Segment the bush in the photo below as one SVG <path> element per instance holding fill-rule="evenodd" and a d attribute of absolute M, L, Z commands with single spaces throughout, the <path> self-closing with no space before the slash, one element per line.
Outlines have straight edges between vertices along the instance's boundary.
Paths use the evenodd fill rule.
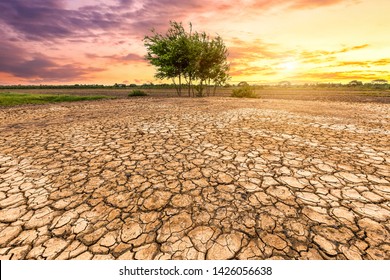
<path fill-rule="evenodd" d="M 142 96 L 146 96 L 149 95 L 145 92 L 141 90 L 133 90 L 132 92 L 128 94 L 128 97 Z"/>
<path fill-rule="evenodd" d="M 233 89 L 231 96 L 232 97 L 245 98 L 243 97 L 252 98 L 258 98 L 258 97 L 254 90 L 251 86 L 247 85 L 240 87 L 236 89 Z"/>

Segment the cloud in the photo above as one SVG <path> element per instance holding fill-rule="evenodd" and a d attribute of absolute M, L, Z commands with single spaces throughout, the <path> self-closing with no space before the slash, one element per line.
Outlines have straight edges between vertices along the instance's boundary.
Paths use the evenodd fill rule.
<path fill-rule="evenodd" d="M 332 54 L 339 53 L 343 53 L 355 50 L 363 49 L 369 47 L 369 44 L 362 44 L 364 45 L 359 45 L 355 46 L 342 48 L 343 49 L 333 52 L 330 53 Z"/>
<path fill-rule="evenodd" d="M 140 55 L 133 53 L 129 53 L 125 55 L 111 55 L 101 56 L 96 54 L 88 53 L 87 52 L 86 57 L 92 59 L 101 59 L 106 60 L 111 63 L 134 64 L 132 63 L 146 63 L 146 61 L 144 57 Z"/>
<path fill-rule="evenodd" d="M 189 13 L 199 14 L 209 11 L 209 6 L 205 3 L 199 1 L 161 0 L 134 1 L 128 0 L 108 1 L 104 4 L 83 6 L 72 9 L 67 8 L 66 1 L 48 0 L 36 0 L 32 1 L 18 0 L 0 0 L 0 26 L 12 30 L 20 40 L 37 41 L 43 40 L 52 42 L 63 39 L 72 40 L 84 40 L 87 38 L 99 38 L 103 31 L 108 36 L 128 36 L 138 38 L 142 37 L 153 28 L 156 28 L 159 32 L 167 29 L 169 24 L 169 20 L 181 21 L 186 19 Z"/>
<path fill-rule="evenodd" d="M 341 61 L 343 62 L 339 62 L 335 65 L 338 66 L 350 66 L 365 67 L 369 68 L 370 66 L 370 64 L 366 61 Z"/>
<path fill-rule="evenodd" d="M 253 66 L 248 66 L 246 67 L 241 67 L 238 69 L 229 71 L 229 73 L 232 77 L 243 76 L 271 76 L 277 74 L 277 72 L 273 70 L 269 67 Z"/>
<path fill-rule="evenodd" d="M 369 44 L 360 45 L 345 47 L 335 50 L 310 50 L 312 51 L 306 50 L 300 51 L 298 50 L 292 51 L 298 54 L 297 55 L 298 59 L 303 63 L 308 63 L 315 64 L 319 65 L 324 63 L 328 64 L 328 63 L 337 61 L 337 55 L 343 54 L 345 53 L 362 49 L 369 47 Z M 356 62 L 347 62 L 343 65 L 351 64 L 350 65 L 356 64 L 354 65 L 361 65 L 361 63 Z M 338 66 L 342 66 L 342 62 L 340 62 Z"/>
<path fill-rule="evenodd" d="M 235 59 L 251 61 L 255 59 L 270 58 L 278 58 L 284 55 L 277 51 L 277 45 L 264 42 L 261 40 L 257 39 L 251 42 L 245 41 L 236 38 L 232 40 L 232 45 L 228 48 L 229 55 L 229 59 L 235 60 Z"/>
<path fill-rule="evenodd" d="M 289 9 L 307 9 L 327 6 L 336 5 L 342 3 L 356 3 L 358 0 L 259 0 L 255 1 L 240 1 L 239 6 L 250 6 L 251 8 L 259 10 L 270 9 L 277 6 L 283 6 Z"/>
<path fill-rule="evenodd" d="M 358 45 L 345 47 L 335 50 L 331 51 L 319 50 L 309 51 L 305 50 L 300 52 L 298 56 L 301 63 L 310 64 L 317 64 L 317 69 L 322 68 L 347 67 L 362 68 L 368 68 L 382 66 L 386 66 L 390 64 L 390 59 L 386 58 L 374 60 L 357 60 L 353 61 L 341 60 L 343 56 L 337 56 L 346 53 L 351 52 L 370 47 L 370 44 L 364 44 Z"/>
<path fill-rule="evenodd" d="M 230 43 L 229 52 L 230 70 L 229 72 L 232 77 L 245 76 L 255 76 L 271 78 L 271 77 L 280 75 L 282 63 L 288 61 L 297 61 L 301 59 L 298 55 L 299 50 L 291 49 L 287 49 L 287 50 L 280 45 L 266 42 L 258 39 L 248 42 L 249 41 L 244 41 L 238 38 L 233 38 L 229 41 Z M 306 54 L 308 57 L 309 53 Z"/>
<path fill-rule="evenodd" d="M 118 56 L 114 57 L 119 61 L 128 62 L 145 62 L 145 58 L 144 57 L 137 54 L 130 53 L 124 56 Z"/>
<path fill-rule="evenodd" d="M 238 7 L 255 9 L 259 11 L 270 9 L 274 7 L 281 6 L 286 7 L 290 9 L 304 9 L 335 5 L 342 3 L 353 3 L 357 0 L 266 0 L 248 1 L 242 0 L 240 1 L 236 1 L 235 4 L 230 4 L 226 2 L 220 6 L 227 8 L 237 8 Z"/>
<path fill-rule="evenodd" d="M 324 6 L 328 6 L 338 4 L 344 2 L 350 2 L 352 1 L 340 0 L 295 0 L 293 1 L 289 1 L 291 2 L 290 4 L 291 8 L 297 9 L 308 8 L 312 8 Z"/>
<path fill-rule="evenodd" d="M 103 29 L 114 28 L 120 23 L 117 19 L 114 13 L 107 12 L 104 7 L 82 8 L 78 10 L 70 10 L 65 8 L 64 1 L 50 0 L 38 0 L 34 1 L 14 0 L 10 1 L 6 0 L 0 0 L 0 22 L 25 38 L 29 40 L 52 40 L 82 35 L 87 35 L 92 29 Z"/>
<path fill-rule="evenodd" d="M 287 55 L 284 51 L 279 51 L 279 45 L 267 43 L 257 39 L 250 42 L 242 40 L 238 38 L 233 38 L 229 41 L 231 46 L 228 49 L 229 54 L 228 59 L 230 63 L 230 70 L 229 72 L 231 76 L 238 76 L 264 75 L 268 76 L 275 74 L 275 71 L 268 66 L 274 63 L 272 62 Z M 260 65 L 253 65 L 258 64 Z"/>
<path fill-rule="evenodd" d="M 373 65 L 380 66 L 382 66 L 389 65 L 390 63 L 390 59 L 388 58 L 384 58 L 386 59 L 381 59 L 369 62 Z"/>
<path fill-rule="evenodd" d="M 103 71 L 105 69 L 94 67 L 87 67 L 77 64 L 58 64 L 55 60 L 40 53 L 32 53 L 10 42 L 3 42 L 0 46 L 0 72 L 6 73 L 22 79 L 37 79 L 47 81 L 53 81 L 62 82 L 74 79 L 79 79 L 88 77 L 92 73 Z"/>
<path fill-rule="evenodd" d="M 346 47 L 336 50 L 332 51 L 320 50 L 306 51 L 302 51 L 300 52 L 300 56 L 305 59 L 313 58 L 315 57 L 322 56 L 326 56 L 339 54 L 348 52 L 356 50 L 363 49 L 369 47 L 369 44 L 362 44 L 364 45 L 359 45 Z"/>
<path fill-rule="evenodd" d="M 62 13 L 61 5 L 61 1 L 50 0 L 46 1 L 27 1 L 16 0 L 10 1 L 4 0 L 0 0 L 0 18 L 2 23 L 10 27 L 15 31 L 24 35 L 29 39 L 38 39 L 44 37 L 59 36 L 61 37 L 70 35 L 72 33 L 70 27 L 66 25 L 69 21 L 69 14 Z"/>
<path fill-rule="evenodd" d="M 93 5 L 88 1 L 89 5 L 83 6 L 73 9 L 69 9 L 65 0 L 36 0 L 32 1 L 18 0 L 0 0 L 0 21 L 28 40 L 52 40 L 88 36 L 97 36 L 96 31 L 116 32 L 121 29 L 134 36 L 139 36 L 144 34 L 152 28 L 159 30 L 165 30 L 168 26 L 169 20 L 185 21 L 190 17 L 198 19 L 206 18 L 210 19 L 214 14 L 220 16 L 222 12 L 234 15 L 239 15 L 243 13 L 259 13 L 276 6 L 289 6 L 293 8 L 307 8 L 332 5 L 343 2 L 348 2 L 352 0 L 277 0 L 245 1 L 233 5 L 228 1 L 220 1 L 214 0 L 206 2 L 194 0 L 183 1 L 179 0 L 148 0 L 144 1 L 126 0 L 107 1 L 103 4 Z"/>
<path fill-rule="evenodd" d="M 295 79 L 320 80 L 326 81 L 349 80 L 370 80 L 379 78 L 388 77 L 388 72 L 384 71 L 373 71 L 371 72 L 355 70 L 353 71 L 339 71 L 321 72 L 317 72 L 307 73 L 296 75 L 291 78 Z"/>
<path fill-rule="evenodd" d="M 372 66 L 383 66 L 390 65 L 390 59 L 385 58 L 385 59 L 374 60 L 368 61 L 342 61 L 336 64 L 338 65 L 335 66 L 354 66 L 370 68 Z"/>
<path fill-rule="evenodd" d="M 382 59 L 375 61 L 350 61 L 340 62 L 338 57 L 346 53 L 353 52 L 370 46 L 366 44 L 347 46 L 332 50 L 313 50 L 287 49 L 280 45 L 276 44 L 271 44 L 258 39 L 251 42 L 245 42 L 238 38 L 233 38 L 229 41 L 232 46 L 229 49 L 229 57 L 231 69 L 230 76 L 254 76 L 265 77 L 287 75 L 283 72 L 284 68 L 280 66 L 287 61 L 291 61 L 297 64 L 303 69 L 308 69 L 309 73 L 307 77 L 311 77 L 314 79 L 347 79 L 355 77 L 354 75 L 335 71 L 327 73 L 330 69 L 337 70 L 341 66 L 361 66 L 366 67 L 384 65 L 390 61 L 386 59 Z M 319 68 L 326 73 L 318 73 Z M 361 78 L 361 72 L 355 76 Z M 311 73 L 311 68 L 317 70 Z M 301 78 L 301 73 L 297 77 Z"/>

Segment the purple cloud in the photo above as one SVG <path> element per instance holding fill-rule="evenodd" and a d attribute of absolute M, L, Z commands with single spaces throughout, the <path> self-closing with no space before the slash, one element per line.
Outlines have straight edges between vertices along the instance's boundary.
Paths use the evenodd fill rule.
<path fill-rule="evenodd" d="M 87 58 L 94 59 L 105 59 L 111 62 L 126 64 L 133 63 L 146 63 L 146 61 L 144 57 L 140 55 L 133 53 L 129 53 L 126 55 L 112 55 L 100 56 L 95 54 L 89 53 L 87 53 L 86 56 Z"/>
<path fill-rule="evenodd" d="M 83 34 L 93 29 L 108 29 L 117 26 L 120 21 L 116 18 L 115 14 L 104 11 L 101 7 L 94 7 L 90 9 L 85 8 L 77 10 L 69 10 L 64 8 L 64 1 L 48 0 L 29 1 L 17 0 L 0 0 L 0 23 L 8 27 L 28 40 L 51 40 Z"/>
<path fill-rule="evenodd" d="M 7 73 L 23 79 L 38 79 L 48 81 L 68 81 L 72 79 L 84 78 L 94 72 L 99 72 L 105 70 L 105 69 L 93 67 L 86 67 L 76 64 L 66 64 L 62 65 L 57 63 L 52 59 L 40 53 L 31 53 L 13 43 L 7 42 L 3 42 L 0 46 L 0 72 Z"/>
<path fill-rule="evenodd" d="M 103 5 L 91 5 L 81 7 L 75 10 L 67 9 L 65 1 L 49 0 L 38 0 L 34 1 L 16 0 L 0 0 L 0 25 L 6 26 L 18 34 L 24 39 L 35 41 L 91 36 L 96 36 L 93 31 L 102 31 L 114 33 L 119 31 L 136 36 L 143 35 L 152 28 L 161 29 L 165 29 L 168 25 L 170 20 L 180 21 L 186 17 L 189 11 L 192 13 L 201 12 L 210 8 L 206 4 L 195 0 L 190 1 L 168 0 L 149 0 L 136 3 L 136 1 L 130 0 L 119 0 L 115 2 L 107 2 Z"/>
<path fill-rule="evenodd" d="M 233 12 L 237 10 L 237 5 L 223 4 L 218 1 L 205 2 L 194 0 L 183 1 L 179 0 L 148 0 L 144 1 L 126 0 L 106 1 L 105 4 L 83 6 L 77 9 L 70 9 L 65 5 L 69 2 L 62 0 L 36 0 L 32 1 L 20 0 L 0 0 L 0 25 L 6 25 L 25 39 L 32 40 L 51 40 L 74 37 L 96 36 L 93 31 L 104 31 L 113 33 L 120 31 L 137 36 L 143 35 L 152 28 L 159 30 L 165 30 L 169 23 L 169 20 L 184 21 L 189 14 L 200 17 L 210 11 Z M 306 8 L 331 5 L 345 1 L 349 2 L 352 0 L 326 0 L 322 1 L 314 0 L 261 0 L 250 4 L 239 3 L 240 7 L 249 11 L 256 10 L 262 10 L 279 5 L 286 4 L 294 8 Z"/>

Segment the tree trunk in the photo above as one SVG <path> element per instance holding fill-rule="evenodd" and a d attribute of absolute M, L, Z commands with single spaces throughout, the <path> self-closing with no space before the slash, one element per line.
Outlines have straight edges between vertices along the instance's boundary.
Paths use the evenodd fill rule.
<path fill-rule="evenodd" d="M 181 93 L 182 87 L 181 78 L 181 74 L 179 74 L 179 86 L 178 95 L 181 96 L 181 95 L 182 91 Z"/>
<path fill-rule="evenodd" d="M 211 78 L 209 78 L 208 85 L 208 96 L 210 96 L 211 88 Z"/>
<path fill-rule="evenodd" d="M 189 74 L 188 87 L 188 97 L 191 97 L 191 81 L 192 77 L 191 79 L 191 74 Z"/>
<path fill-rule="evenodd" d="M 203 86 L 203 84 L 204 80 L 200 80 L 198 91 L 198 95 L 199 97 L 203 97 L 204 84 Z"/>
<path fill-rule="evenodd" d="M 175 84 L 175 80 L 176 79 L 172 78 L 172 81 L 175 87 L 176 93 L 177 91 L 178 96 L 180 96 L 179 89 L 176 83 Z"/>

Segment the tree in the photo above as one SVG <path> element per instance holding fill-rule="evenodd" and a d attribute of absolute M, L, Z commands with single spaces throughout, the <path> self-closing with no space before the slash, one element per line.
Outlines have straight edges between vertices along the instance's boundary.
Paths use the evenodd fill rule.
<path fill-rule="evenodd" d="M 178 95 L 181 95 L 182 84 L 181 80 L 185 70 L 188 66 L 188 55 L 186 33 L 182 25 L 175 22 L 170 22 L 171 27 L 170 28 L 165 36 L 158 33 L 154 30 L 152 30 L 154 36 L 145 36 L 144 41 L 147 51 L 146 59 L 153 65 L 157 67 L 157 72 L 154 77 L 161 79 L 171 79 L 176 86 Z M 175 78 L 178 77 L 178 86 L 176 83 Z"/>
<path fill-rule="evenodd" d="M 194 44 L 198 46 L 199 52 L 197 59 L 196 67 L 195 76 L 199 82 L 196 88 L 198 96 L 203 96 L 203 91 L 205 86 L 208 86 L 208 90 L 211 85 L 211 81 L 217 82 L 218 78 L 220 78 L 221 70 L 225 68 L 229 69 L 223 66 L 227 65 L 226 61 L 227 53 L 226 47 L 224 45 L 222 40 L 219 36 L 212 40 L 205 33 L 197 34 L 197 32 L 194 36 Z"/>
<path fill-rule="evenodd" d="M 190 32 L 186 32 L 181 23 L 170 21 L 170 27 L 165 35 L 160 34 L 152 30 L 153 36 L 145 36 L 144 43 L 147 49 L 146 59 L 157 68 L 157 72 L 155 76 L 160 79 L 171 79 L 175 85 L 179 97 L 182 93 L 182 78 L 186 80 L 188 87 L 188 94 L 191 95 L 191 89 L 194 96 L 194 88 L 193 84 L 196 80 L 198 83 L 195 87 L 198 96 L 204 96 L 204 86 L 210 87 L 212 81 L 214 84 L 214 93 L 217 86 L 222 85 L 227 81 L 229 77 L 227 73 L 229 69 L 227 61 L 227 50 L 220 35 L 212 39 L 205 33 L 192 32 L 192 26 L 190 23 Z M 178 84 L 174 81 L 177 77 Z"/>
<path fill-rule="evenodd" d="M 229 70 L 229 66 L 227 62 L 227 57 L 228 53 L 226 48 L 221 37 L 218 36 L 212 40 L 208 45 L 206 49 L 207 51 L 207 57 L 208 61 L 207 68 L 208 88 L 209 90 L 212 82 L 214 83 L 214 95 L 217 86 L 220 86 L 227 82 L 229 78 L 228 74 L 227 74 Z"/>

